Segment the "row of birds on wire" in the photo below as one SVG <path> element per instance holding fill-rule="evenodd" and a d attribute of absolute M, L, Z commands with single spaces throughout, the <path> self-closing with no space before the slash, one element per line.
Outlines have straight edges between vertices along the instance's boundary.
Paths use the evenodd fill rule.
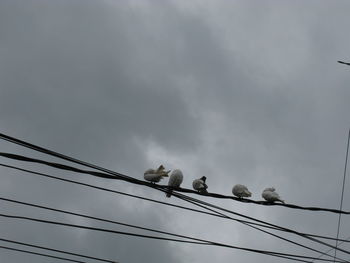
<path fill-rule="evenodd" d="M 165 166 L 161 165 L 156 169 L 147 169 L 144 173 L 144 179 L 152 183 L 157 183 L 161 181 L 165 177 L 169 177 L 169 178 L 168 185 L 169 188 L 166 194 L 166 197 L 170 197 L 173 188 L 179 188 L 183 180 L 183 174 L 181 170 L 177 169 L 173 170 L 174 171 L 169 170 L 165 170 Z M 277 192 L 276 192 L 274 187 L 271 187 L 264 189 L 262 193 L 262 197 L 268 202 L 280 202 L 284 204 L 284 200 L 282 200 Z M 233 185 L 232 191 L 233 195 L 241 199 L 244 198 L 248 198 L 252 196 L 252 194 L 245 185 L 239 184 Z M 206 177 L 202 175 L 202 177 L 193 181 L 192 185 L 193 189 L 199 192 L 204 194 L 208 193 L 207 189 L 208 187 L 206 183 Z M 171 172 L 170 176 L 169 175 L 170 171 Z"/>

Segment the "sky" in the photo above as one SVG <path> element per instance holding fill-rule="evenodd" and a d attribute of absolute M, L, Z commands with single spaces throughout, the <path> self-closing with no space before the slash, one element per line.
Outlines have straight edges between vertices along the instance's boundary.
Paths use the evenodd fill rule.
<path fill-rule="evenodd" d="M 143 171 L 163 164 L 167 169 L 181 169 L 184 175 L 183 187 L 191 188 L 193 179 L 206 175 L 209 191 L 229 195 L 236 183 L 247 185 L 253 194 L 252 199 L 260 201 L 263 188 L 274 186 L 286 203 L 339 209 L 340 203 L 350 111 L 350 67 L 337 63 L 338 59 L 350 62 L 349 1 L 276 1 L 252 1 L 117 0 L 0 0 L 0 126 L 3 133 L 142 180 Z M 38 177 L 1 167 L 0 196 L 78 212 L 109 219 L 245 247 L 316 256 L 317 254 L 234 222 L 79 186 Z M 286 260 L 236 250 L 137 238 L 0 218 L 0 237 L 115 260 L 122 263 L 151 262 L 236 262 L 291 262 Z M 198 198 L 243 214 L 296 230 L 321 235 L 336 236 L 338 214 L 297 210 L 276 206 L 268 207 L 203 197 Z M 188 205 L 174 198 L 166 199 L 163 193 L 137 185 L 66 172 L 40 165 L 8 160 L 2 157 L 1 162 L 95 185 L 180 205 Z M 23 215 L 111 229 L 138 232 L 124 227 L 2 202 L 0 213 Z M 62 262 L 30 255 L 1 250 L 0 262 Z M 59 160 L 1 140 L 0 150 L 53 161 Z M 340 238 L 350 238 L 349 214 L 341 219 Z M 343 210 L 350 211 L 349 175 L 346 175 Z M 326 248 L 289 235 L 284 236 L 321 250 Z M 338 252 L 339 256 L 349 260 L 349 255 Z M 349 244 L 340 246 L 349 250 Z"/>

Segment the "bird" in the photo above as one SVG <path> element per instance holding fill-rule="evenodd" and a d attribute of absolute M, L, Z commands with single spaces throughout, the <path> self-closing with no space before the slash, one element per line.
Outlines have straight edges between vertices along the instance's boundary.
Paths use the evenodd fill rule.
<path fill-rule="evenodd" d="M 274 187 L 270 187 L 265 189 L 264 189 L 262 193 L 262 197 L 268 202 L 272 202 L 278 201 L 284 204 L 285 203 L 284 200 L 282 200 L 277 192 L 275 192 L 275 188 Z"/>
<path fill-rule="evenodd" d="M 251 197 L 252 195 L 252 194 L 245 185 L 237 184 L 234 187 L 233 185 L 232 191 L 233 195 L 237 196 L 239 198 L 247 197 Z"/>
<path fill-rule="evenodd" d="M 165 177 L 166 177 L 170 176 L 168 175 L 171 170 L 168 170 L 166 171 L 163 165 L 161 165 L 156 169 L 147 169 L 144 173 L 144 178 L 146 181 L 150 181 L 150 182 L 154 183 L 158 182 Z"/>
<path fill-rule="evenodd" d="M 166 197 L 171 197 L 172 189 L 180 187 L 181 184 L 183 180 L 183 175 L 181 171 L 182 170 L 176 169 L 174 170 L 173 170 L 169 178 L 168 185 L 168 190 L 166 194 Z"/>
<path fill-rule="evenodd" d="M 199 179 L 195 179 L 192 184 L 194 190 L 196 190 L 200 193 L 208 193 L 206 189 L 208 188 L 208 187 L 205 182 L 206 182 L 206 178 L 207 177 L 203 176 Z"/>

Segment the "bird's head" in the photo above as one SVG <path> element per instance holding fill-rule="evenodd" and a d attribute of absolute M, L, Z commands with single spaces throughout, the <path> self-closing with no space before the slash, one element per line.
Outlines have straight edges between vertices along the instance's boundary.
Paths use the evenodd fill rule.
<path fill-rule="evenodd" d="M 206 177 L 204 176 L 203 175 L 200 179 L 204 182 L 206 182 Z"/>
<path fill-rule="evenodd" d="M 160 165 L 157 170 L 157 171 L 161 171 L 165 169 L 166 168 L 162 165 Z"/>

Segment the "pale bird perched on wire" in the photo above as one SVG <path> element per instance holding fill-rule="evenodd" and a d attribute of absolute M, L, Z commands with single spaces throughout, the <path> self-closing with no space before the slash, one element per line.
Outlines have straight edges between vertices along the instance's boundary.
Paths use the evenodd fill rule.
<path fill-rule="evenodd" d="M 181 171 L 182 170 L 176 169 L 174 170 L 173 170 L 170 176 L 168 183 L 168 192 L 166 193 L 166 197 L 171 197 L 171 195 L 173 188 L 179 188 L 183 180 L 183 175 Z"/>
<path fill-rule="evenodd" d="M 252 195 L 252 194 L 245 185 L 237 184 L 232 188 L 232 191 L 233 195 L 237 196 L 239 198 L 247 197 L 251 197 Z"/>
<path fill-rule="evenodd" d="M 150 182 L 154 183 L 158 182 L 165 177 L 166 177 L 170 176 L 168 175 L 171 170 L 168 170 L 166 171 L 163 165 L 161 165 L 156 169 L 149 169 L 144 172 L 144 178 L 146 181 L 150 181 Z"/>
<path fill-rule="evenodd" d="M 267 201 L 272 203 L 278 201 L 284 204 L 285 203 L 284 200 L 282 200 L 277 192 L 275 192 L 275 188 L 273 187 L 269 187 L 271 188 L 266 188 L 262 193 L 262 197 Z"/>
<path fill-rule="evenodd" d="M 200 193 L 208 193 L 206 189 L 208 188 L 207 184 L 206 183 L 206 178 L 207 177 L 203 176 L 199 179 L 195 179 L 192 184 L 194 190 L 196 190 Z"/>

